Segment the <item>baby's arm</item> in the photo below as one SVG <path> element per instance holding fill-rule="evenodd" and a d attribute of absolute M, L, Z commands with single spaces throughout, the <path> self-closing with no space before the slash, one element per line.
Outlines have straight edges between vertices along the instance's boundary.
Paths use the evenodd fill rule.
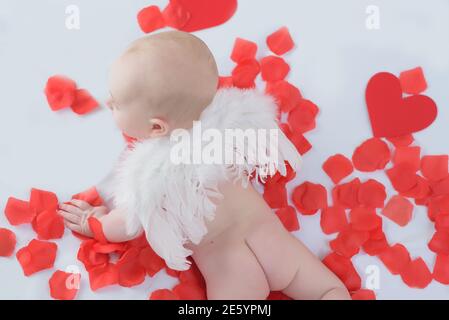
<path fill-rule="evenodd" d="M 110 211 L 104 206 L 98 207 L 94 207 L 88 204 L 87 202 L 75 199 L 71 199 L 70 204 L 61 204 L 58 213 L 64 218 L 65 224 L 71 230 L 88 237 L 93 237 L 93 234 L 89 226 L 88 220 L 90 217 L 94 217 L 100 221 L 102 225 L 104 235 L 109 242 L 114 242 L 116 243 L 128 241 L 138 237 L 141 232 L 138 232 L 134 234 L 129 234 L 126 229 L 125 214 L 118 209 L 114 209 Z"/>

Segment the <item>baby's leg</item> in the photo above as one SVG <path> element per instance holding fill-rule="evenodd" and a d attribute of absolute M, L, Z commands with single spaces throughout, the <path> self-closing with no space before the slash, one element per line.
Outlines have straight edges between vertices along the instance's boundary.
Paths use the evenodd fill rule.
<path fill-rule="evenodd" d="M 308 299 L 350 299 L 349 294 L 340 280 L 316 257 L 297 239 L 292 234 L 288 233 L 275 215 L 266 222 L 260 225 L 247 237 L 247 244 L 254 253 L 265 272 L 271 291 L 280 291 L 292 298 L 297 300 Z"/>
<path fill-rule="evenodd" d="M 210 300 L 261 300 L 266 298 L 269 293 L 269 286 L 263 269 L 252 252 L 241 238 L 240 241 L 220 243 L 216 242 L 206 250 L 201 250 L 194 253 L 193 257 L 205 280 L 207 288 L 207 298 Z"/>

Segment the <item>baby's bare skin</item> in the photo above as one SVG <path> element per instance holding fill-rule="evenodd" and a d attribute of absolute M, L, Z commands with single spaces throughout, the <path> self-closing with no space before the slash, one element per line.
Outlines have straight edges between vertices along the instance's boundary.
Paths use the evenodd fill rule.
<path fill-rule="evenodd" d="M 216 218 L 208 224 L 208 232 L 198 245 L 186 244 L 193 252 L 192 257 L 206 280 L 208 299 L 265 299 L 271 291 L 281 291 L 294 299 L 350 299 L 349 294 L 340 280 L 321 263 L 301 242 L 288 232 L 257 191 L 250 185 L 245 188 L 241 183 L 223 182 L 219 188 L 224 198 L 217 203 Z M 112 68 L 110 85 L 112 98 L 109 104 L 117 124 L 125 134 L 141 139 L 148 139 L 169 134 L 173 129 L 187 127 L 197 120 L 206 106 L 210 104 L 216 92 L 218 77 L 216 65 L 208 48 L 197 38 L 189 34 L 178 32 L 167 32 L 142 39 L 134 43 Z M 108 213 L 106 207 L 92 207 L 85 202 L 73 200 L 71 205 L 61 205 L 60 213 L 65 219 L 67 227 L 84 235 L 93 236 L 86 222 L 89 216 L 96 216 L 102 223 L 105 236 L 112 242 L 123 242 L 139 236 L 127 234 L 122 212 L 113 209 Z"/>

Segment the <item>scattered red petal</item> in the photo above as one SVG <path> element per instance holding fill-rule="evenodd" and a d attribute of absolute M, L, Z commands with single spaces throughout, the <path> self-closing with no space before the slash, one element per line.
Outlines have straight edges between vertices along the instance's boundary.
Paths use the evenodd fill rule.
<path fill-rule="evenodd" d="M 268 56 L 263 58 L 260 62 L 261 70 L 261 75 L 263 80 L 269 82 L 273 82 L 277 81 L 284 80 L 290 71 L 290 67 L 285 61 L 285 60 L 280 57 L 272 56 Z"/>
<path fill-rule="evenodd" d="M 449 195 L 449 177 L 446 178 L 435 182 L 431 182 L 430 187 L 433 195 L 436 196 Z"/>
<path fill-rule="evenodd" d="M 31 223 L 36 215 L 36 211 L 30 208 L 29 202 L 10 197 L 7 202 L 5 209 L 5 215 L 11 225 L 16 226 L 22 224 Z"/>
<path fill-rule="evenodd" d="M 309 182 L 305 182 L 299 186 L 295 188 L 292 194 L 292 199 L 295 206 L 302 214 L 307 215 L 313 215 L 319 210 L 327 207 L 327 193 L 326 189 L 322 185 Z"/>
<path fill-rule="evenodd" d="M 240 38 L 237 38 L 235 41 L 233 50 L 231 55 L 231 59 L 236 63 L 238 64 L 246 60 L 255 60 L 258 48 L 257 44 L 251 41 Z"/>
<path fill-rule="evenodd" d="M 371 234 L 367 231 L 362 231 L 356 230 L 349 224 L 345 229 L 340 232 L 337 237 L 329 243 L 332 250 L 340 255 L 345 257 L 350 258 L 360 252 L 360 248 L 369 238 Z"/>
<path fill-rule="evenodd" d="M 103 253 L 99 253 L 93 250 L 93 246 L 95 245 L 96 241 L 92 239 L 82 242 L 78 251 L 77 257 L 79 261 L 83 263 L 87 271 L 89 271 L 99 266 L 105 266 L 109 261 L 109 255 Z"/>
<path fill-rule="evenodd" d="M 394 246 L 390 247 L 381 253 L 379 257 L 384 264 L 389 270 L 393 275 L 401 274 L 406 267 L 408 266 L 411 261 L 410 255 L 407 249 L 403 245 L 399 244 L 395 244 Z"/>
<path fill-rule="evenodd" d="M 46 210 L 50 211 L 57 210 L 58 208 L 58 200 L 56 195 L 52 192 L 37 189 L 33 188 L 31 191 L 30 200 L 30 207 L 35 210 L 38 214 Z"/>
<path fill-rule="evenodd" d="M 428 181 L 420 176 L 416 175 L 416 180 L 417 182 L 415 186 L 409 190 L 401 192 L 400 193 L 402 196 L 417 199 L 425 199 L 429 196 L 431 191 L 430 186 Z"/>
<path fill-rule="evenodd" d="M 391 154 L 387 144 L 379 138 L 371 138 L 366 141 L 358 147 L 356 149 L 353 155 L 352 160 L 355 168 L 360 171 L 365 172 L 373 172 L 380 169 L 384 169 L 387 164 L 390 160 Z"/>
<path fill-rule="evenodd" d="M 64 234 L 65 228 L 64 223 L 64 219 L 58 214 L 57 214 L 56 210 L 45 210 L 37 215 L 34 220 L 32 224 L 33 228 L 37 234 L 39 239 L 42 240 L 60 239 Z"/>
<path fill-rule="evenodd" d="M 308 100 L 301 99 L 293 110 L 291 110 L 288 116 L 288 122 L 291 129 L 295 132 L 305 133 L 312 130 L 316 127 L 315 119 L 319 111 L 318 107 L 312 102 Z"/>
<path fill-rule="evenodd" d="M 382 232 L 382 227 L 379 227 L 379 228 L 370 232 L 370 234 L 369 238 L 362 246 L 364 252 L 371 256 L 376 256 L 380 254 L 389 248 L 389 244 L 388 243 L 385 235 L 383 231 Z"/>
<path fill-rule="evenodd" d="M 118 269 L 118 284 L 124 287 L 132 287 L 140 284 L 144 282 L 146 274 L 146 269 L 140 264 L 139 260 L 139 256 L 140 250 L 137 248 L 131 248 L 122 255 L 116 265 Z"/>
<path fill-rule="evenodd" d="M 414 142 L 414 138 L 412 134 L 410 134 L 402 136 L 398 137 L 390 137 L 386 139 L 391 142 L 395 147 L 406 147 L 410 145 Z"/>
<path fill-rule="evenodd" d="M 145 269 L 147 274 L 151 277 L 152 277 L 157 273 L 164 268 L 165 264 L 164 260 L 157 255 L 150 246 L 140 251 L 139 256 L 138 258 L 140 263 Z"/>
<path fill-rule="evenodd" d="M 219 78 L 218 87 L 219 89 L 224 88 L 232 88 L 234 85 L 233 81 L 233 77 L 232 76 L 228 76 L 226 77 L 220 76 Z"/>
<path fill-rule="evenodd" d="M 403 227 L 407 225 L 412 218 L 413 209 L 414 209 L 413 205 L 410 201 L 405 198 L 401 196 L 396 195 L 391 198 L 388 202 L 384 209 L 382 210 L 382 214 L 397 224 Z"/>
<path fill-rule="evenodd" d="M 417 68 L 410 70 L 405 71 L 401 73 L 399 78 L 403 92 L 409 94 L 417 95 L 423 93 L 427 88 L 427 84 L 426 80 L 424 76 L 423 70 L 421 67 L 417 67 Z"/>
<path fill-rule="evenodd" d="M 321 215 L 320 223 L 322 230 L 325 234 L 331 234 L 342 231 L 348 224 L 348 222 L 345 209 L 341 207 L 336 206 L 334 207 L 327 207 L 322 210 Z"/>
<path fill-rule="evenodd" d="M 303 155 L 307 153 L 307 152 L 311 150 L 312 146 L 310 143 L 302 134 L 298 133 L 293 133 L 290 128 L 288 124 L 282 123 L 284 124 L 280 124 L 280 127 L 286 136 L 292 143 L 296 148 L 301 155 Z"/>
<path fill-rule="evenodd" d="M 97 266 L 89 270 L 89 280 L 90 286 L 93 291 L 109 286 L 113 285 L 118 284 L 118 270 L 116 265 L 110 263 L 106 263 Z"/>
<path fill-rule="evenodd" d="M 71 108 L 76 114 L 80 115 L 84 115 L 92 111 L 98 107 L 99 107 L 99 103 L 95 100 L 87 90 L 83 89 L 77 89 L 75 95 L 75 99 L 72 105 L 71 104 Z"/>
<path fill-rule="evenodd" d="M 269 295 L 266 299 L 267 300 L 293 300 L 282 292 L 278 291 L 271 291 Z"/>
<path fill-rule="evenodd" d="M 336 155 L 329 157 L 323 164 L 322 168 L 335 184 L 337 184 L 343 179 L 348 176 L 352 173 L 354 169 L 352 164 L 350 160 L 343 155 L 337 153 Z"/>
<path fill-rule="evenodd" d="M 378 229 L 382 224 L 382 219 L 376 213 L 375 209 L 366 208 L 362 207 L 358 207 L 351 210 L 350 215 L 350 221 L 353 229 L 359 231 L 372 231 Z"/>
<path fill-rule="evenodd" d="M 401 193 L 409 191 L 417 185 L 418 181 L 418 177 L 413 168 L 407 163 L 401 163 L 386 171 L 387 175 L 389 178 L 395 190 Z"/>
<path fill-rule="evenodd" d="M 68 273 L 58 270 L 52 275 L 52 276 L 49 280 L 50 294 L 52 298 L 60 300 L 74 300 L 79 290 L 79 286 L 80 280 L 81 275 L 79 274 Z"/>
<path fill-rule="evenodd" d="M 441 231 L 436 231 L 428 244 L 429 249 L 434 252 L 441 255 L 449 255 L 449 233 Z"/>
<path fill-rule="evenodd" d="M 449 173 L 448 169 L 449 155 L 437 155 L 435 156 L 424 156 L 421 161 L 421 171 L 424 177 L 432 181 L 438 181 L 448 177 Z"/>
<path fill-rule="evenodd" d="M 351 209 L 359 206 L 358 198 L 358 194 L 361 183 L 359 178 L 355 178 L 355 179 L 347 183 L 335 186 L 332 192 L 333 200 L 335 205 L 341 206 L 344 208 L 349 208 Z"/>
<path fill-rule="evenodd" d="M 64 108 L 71 106 L 75 99 L 76 83 L 72 80 L 66 77 L 62 76 L 53 76 L 48 79 L 45 90 L 45 94 L 50 107 L 53 111 L 57 111 Z"/>
<path fill-rule="evenodd" d="M 435 220 L 438 215 L 445 214 L 449 213 L 449 195 L 444 195 L 446 196 L 441 196 L 432 198 L 429 203 L 428 206 L 428 214 L 429 218 L 431 221 L 435 221 Z"/>
<path fill-rule="evenodd" d="M 264 187 L 263 198 L 272 209 L 282 208 L 288 206 L 287 193 L 284 182 L 280 181 L 281 182 L 270 182 L 268 180 Z"/>
<path fill-rule="evenodd" d="M 282 27 L 282 28 L 278 30 L 269 36 L 267 38 L 267 44 L 270 50 L 274 53 L 278 55 L 282 55 L 288 52 L 294 48 L 294 43 L 292 38 L 287 27 Z"/>
<path fill-rule="evenodd" d="M 206 300 L 206 293 L 205 289 L 197 285 L 189 283 L 184 283 L 184 282 L 177 285 L 173 288 L 173 293 L 181 300 Z"/>
<path fill-rule="evenodd" d="M 265 92 L 273 96 L 278 104 L 281 112 L 287 113 L 294 109 L 302 99 L 301 93 L 297 87 L 284 80 L 281 80 L 276 82 L 269 82 L 267 83 Z"/>
<path fill-rule="evenodd" d="M 425 263 L 421 258 L 417 258 L 409 263 L 406 267 L 402 270 L 401 277 L 405 284 L 412 288 L 418 288 L 422 289 L 428 286 L 432 280 L 432 275 L 429 269 Z"/>
<path fill-rule="evenodd" d="M 345 284 L 346 288 L 350 291 L 355 291 L 360 290 L 361 286 L 361 279 L 354 267 L 350 259 L 339 255 L 335 253 L 331 253 L 323 259 L 323 263 L 332 271 L 336 274 L 339 279 Z"/>
<path fill-rule="evenodd" d="M 232 71 L 233 82 L 234 86 L 241 89 L 247 89 L 255 87 L 255 80 L 260 71 L 260 66 L 257 60 L 253 59 L 242 60 Z"/>
<path fill-rule="evenodd" d="M 449 214 L 438 214 L 435 219 L 435 229 L 442 232 L 449 233 Z"/>
<path fill-rule="evenodd" d="M 179 299 L 176 294 L 172 291 L 168 289 L 159 289 L 152 292 L 149 299 L 152 300 L 179 300 Z"/>
<path fill-rule="evenodd" d="M 57 246 L 55 243 L 37 240 L 33 239 L 27 246 L 20 249 L 16 254 L 17 259 L 19 262 L 24 272 L 25 276 L 29 276 L 39 271 L 47 269 L 52 268 L 56 257 Z"/>
<path fill-rule="evenodd" d="M 276 213 L 278 217 L 283 224 L 287 231 L 291 232 L 296 231 L 300 229 L 300 227 L 296 211 L 293 207 L 289 206 L 288 207 L 282 208 L 276 211 Z"/>
<path fill-rule="evenodd" d="M 144 8 L 139 12 L 137 17 L 139 26 L 144 33 L 149 33 L 162 28 L 165 27 L 165 21 L 163 16 L 158 6 L 150 6 L 145 8 Z"/>
<path fill-rule="evenodd" d="M 362 205 L 371 208 L 380 208 L 384 207 L 384 202 L 386 198 L 386 193 L 384 185 L 377 181 L 373 179 L 369 179 L 369 180 L 361 184 L 359 188 L 358 195 L 358 202 Z"/>
<path fill-rule="evenodd" d="M 108 241 L 104 234 L 101 222 L 97 219 L 95 217 L 91 217 L 88 219 L 88 223 L 91 230 L 94 236 L 94 239 L 103 244 L 107 244 L 109 242 Z"/>
<path fill-rule="evenodd" d="M 15 234 L 11 231 L 7 229 L 3 228 L 0 228 L 0 257 L 10 257 L 13 253 L 15 249 L 16 243 L 16 238 Z"/>
<path fill-rule="evenodd" d="M 415 172 L 419 170 L 420 166 L 421 158 L 420 159 L 421 148 L 417 146 L 412 146 L 410 147 L 398 147 L 395 151 L 393 158 L 393 162 L 394 164 L 407 163 L 415 170 Z"/>
<path fill-rule="evenodd" d="M 433 274 L 433 278 L 437 281 L 443 284 L 448 285 L 449 283 L 449 256 L 445 255 L 437 255 L 436 260 L 434 267 Z"/>
<path fill-rule="evenodd" d="M 374 291 L 366 289 L 360 289 L 360 290 L 353 292 L 351 295 L 352 300 L 376 300 L 376 296 Z"/>
<path fill-rule="evenodd" d="M 76 199 L 84 201 L 88 203 L 92 206 L 102 206 L 103 204 L 103 200 L 100 196 L 96 188 L 97 187 L 92 187 L 87 190 L 72 196 L 72 199 Z"/>

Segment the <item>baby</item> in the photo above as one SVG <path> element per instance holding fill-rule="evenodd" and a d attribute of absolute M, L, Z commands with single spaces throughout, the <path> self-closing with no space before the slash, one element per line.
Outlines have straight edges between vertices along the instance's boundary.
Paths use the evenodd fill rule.
<path fill-rule="evenodd" d="M 59 213 L 64 217 L 67 228 L 87 236 L 93 236 L 87 221 L 92 215 L 101 222 L 105 236 L 111 242 L 124 242 L 139 236 L 144 232 L 151 246 L 172 269 L 185 270 L 189 268 L 188 256 L 192 257 L 205 279 L 208 299 L 265 299 L 271 291 L 280 291 L 294 299 L 350 299 L 349 294 L 340 280 L 321 263 L 301 242 L 288 232 L 249 181 L 252 177 L 263 180 L 274 173 L 270 160 L 249 161 L 249 157 L 240 146 L 223 147 L 236 154 L 244 153 L 243 162 L 227 164 L 173 163 L 173 149 L 180 141 L 173 138 L 177 133 L 192 132 L 193 125 L 200 123 L 203 129 L 217 129 L 219 133 L 229 129 L 275 129 L 278 134 L 278 144 L 265 148 L 277 151 L 278 159 L 275 169 L 282 175 L 286 175 L 286 161 L 296 170 L 299 163 L 299 154 L 278 128 L 275 102 L 270 98 L 254 90 L 218 89 L 218 75 L 216 63 L 208 47 L 198 37 L 182 32 L 163 32 L 137 40 L 113 65 L 110 76 L 110 88 L 111 98 L 108 105 L 119 128 L 128 136 L 136 138 L 137 142 L 123 154 L 114 173 L 112 188 L 114 207 L 111 211 L 106 207 L 93 207 L 82 201 L 72 199 L 71 204 L 62 204 Z M 251 142 L 245 142 L 243 147 L 255 147 Z"/>

